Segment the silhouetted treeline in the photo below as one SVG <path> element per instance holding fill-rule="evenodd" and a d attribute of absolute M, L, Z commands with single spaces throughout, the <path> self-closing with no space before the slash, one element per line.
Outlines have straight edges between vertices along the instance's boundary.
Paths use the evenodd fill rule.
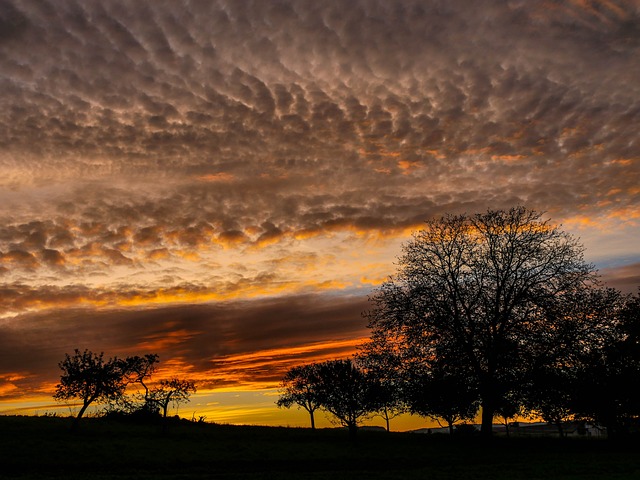
<path fill-rule="evenodd" d="M 626 295 L 600 284 L 593 266 L 583 260 L 583 247 L 575 238 L 543 219 L 540 213 L 521 207 L 472 215 L 449 215 L 429 221 L 403 248 L 396 274 L 378 288 L 371 297 L 372 309 L 365 313 L 372 334 L 354 360 L 327 362 L 293 368 L 284 378 L 279 405 L 287 407 L 296 404 L 303 407 L 312 415 L 318 408 L 328 412 L 353 431 L 364 417 L 378 413 L 388 419 L 404 411 L 444 421 L 452 429 L 455 422 L 472 420 L 481 411 L 483 435 L 491 436 L 493 419 L 520 416 L 540 417 L 561 427 L 566 420 L 588 420 L 605 427 L 610 438 L 638 430 L 640 398 L 635 392 L 640 373 L 640 295 Z M 348 416 L 335 404 L 345 403 Z"/>

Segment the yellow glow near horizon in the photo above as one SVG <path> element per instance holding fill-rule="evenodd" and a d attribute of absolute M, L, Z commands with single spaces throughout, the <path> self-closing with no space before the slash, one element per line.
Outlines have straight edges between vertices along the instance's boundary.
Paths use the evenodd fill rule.
<path fill-rule="evenodd" d="M 278 397 L 277 389 L 246 389 L 223 388 L 204 392 L 199 392 L 192 396 L 189 403 L 169 408 L 169 415 L 176 415 L 189 420 L 197 420 L 201 417 L 208 423 L 306 428 L 310 427 L 310 416 L 304 409 L 293 407 L 289 409 L 278 408 L 275 404 Z M 55 403 L 51 397 L 42 395 L 23 399 L 17 401 L 0 403 L 0 415 L 26 415 L 35 416 L 54 415 L 63 417 L 76 415 L 82 405 L 78 402 Z M 422 428 L 439 428 L 438 422 L 420 417 L 404 414 L 391 420 L 391 431 L 404 431 Z M 316 411 L 315 416 L 317 428 L 331 428 L 337 426 L 330 415 L 321 411 Z M 371 417 L 363 421 L 363 425 L 385 427 L 384 419 L 378 417 Z M 88 410 L 87 417 L 100 415 L 102 405 L 94 405 Z"/>

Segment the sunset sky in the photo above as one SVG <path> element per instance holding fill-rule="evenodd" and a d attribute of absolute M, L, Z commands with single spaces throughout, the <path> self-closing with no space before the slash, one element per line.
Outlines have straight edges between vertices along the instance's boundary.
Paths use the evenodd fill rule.
<path fill-rule="evenodd" d="M 640 5 L 639 0 L 329 0 L 317 1 L 0 0 L 0 413 L 71 412 L 50 398 L 60 373 L 57 363 L 75 348 L 104 351 L 106 356 L 158 353 L 162 364 L 158 377 L 174 375 L 198 381 L 199 393 L 179 413 L 218 422 L 307 425 L 306 413 L 277 410 L 275 389 L 286 368 L 311 361 L 347 357 L 368 334 L 362 312 L 368 308 L 367 297 L 393 270 L 401 246 L 424 220 L 446 213 L 476 212 L 521 205 L 540 211 L 584 242 L 587 261 L 593 262 L 609 285 L 634 293 L 640 284 Z"/>

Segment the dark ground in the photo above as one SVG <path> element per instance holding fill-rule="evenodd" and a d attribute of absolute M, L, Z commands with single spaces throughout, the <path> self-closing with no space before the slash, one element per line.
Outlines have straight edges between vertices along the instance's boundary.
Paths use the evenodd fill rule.
<path fill-rule="evenodd" d="M 545 480 L 600 479 L 623 480 L 640 479 L 640 442 L 614 442 L 590 439 L 526 438 L 495 438 L 488 443 L 477 437 L 454 437 L 413 433 L 392 433 L 360 430 L 356 443 L 350 442 L 346 431 L 331 429 L 315 431 L 297 428 L 248 427 L 195 423 L 184 421 L 172 423 L 165 433 L 159 425 L 143 425 L 103 419 L 83 419 L 79 432 L 70 432 L 70 419 L 50 417 L 0 417 L 0 478 L 119 479 L 193 479 L 219 478 L 240 479 L 425 479 L 435 480 L 452 479 L 536 479 Z"/>

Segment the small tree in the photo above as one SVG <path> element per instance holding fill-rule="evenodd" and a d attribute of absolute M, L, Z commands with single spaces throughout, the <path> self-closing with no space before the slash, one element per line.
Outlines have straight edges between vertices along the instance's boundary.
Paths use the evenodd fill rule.
<path fill-rule="evenodd" d="M 538 416 L 557 427 L 560 438 L 565 436 L 563 424 L 573 419 L 574 415 L 571 408 L 572 399 L 575 395 L 574 389 L 575 385 L 575 368 L 555 366 L 551 368 L 538 370 L 533 380 L 533 388 L 526 395 L 527 410 L 531 416 Z"/>
<path fill-rule="evenodd" d="M 72 399 L 78 399 L 82 401 L 82 406 L 74 420 L 73 429 L 77 428 L 80 420 L 90 405 L 94 403 L 100 403 L 117 400 L 123 396 L 128 382 L 126 376 L 126 362 L 115 357 L 105 361 L 103 357 L 104 353 L 95 354 L 88 350 L 81 352 L 76 348 L 73 355 L 65 354 L 65 358 L 59 365 L 63 372 L 59 383 L 56 387 L 54 399 L 61 401 Z"/>
<path fill-rule="evenodd" d="M 380 417 L 385 421 L 386 432 L 390 432 L 390 421 L 408 411 L 402 400 L 399 393 L 394 384 L 390 383 L 382 382 L 378 379 L 374 379 L 371 388 L 371 396 L 373 415 Z"/>
<path fill-rule="evenodd" d="M 148 355 L 140 356 L 128 357 L 124 360 L 128 382 L 131 383 L 139 383 L 143 388 L 145 392 L 145 400 L 149 395 L 149 388 L 145 382 L 156 372 L 156 365 L 159 361 L 159 356 L 156 354 L 146 354 Z"/>
<path fill-rule="evenodd" d="M 521 397 L 520 392 L 507 392 L 503 397 L 500 405 L 496 409 L 496 415 L 504 420 L 505 432 L 507 437 L 510 435 L 509 422 L 512 419 L 524 413 L 523 399 Z"/>
<path fill-rule="evenodd" d="M 318 398 L 322 408 L 334 416 L 338 423 L 348 428 L 350 437 L 355 439 L 359 423 L 376 409 L 373 382 L 351 361 L 351 359 L 329 361 L 318 364 L 317 369 L 318 383 L 317 388 Z"/>
<path fill-rule="evenodd" d="M 311 428 L 315 430 L 315 424 L 314 413 L 320 406 L 317 389 L 319 380 L 317 374 L 318 368 L 318 364 L 308 364 L 310 365 L 297 366 L 288 370 L 281 384 L 281 390 L 280 397 L 276 403 L 279 408 L 289 408 L 294 405 L 304 408 L 310 415 Z"/>
<path fill-rule="evenodd" d="M 147 383 L 156 370 L 156 365 L 159 361 L 158 355 L 154 354 L 149 354 L 141 357 L 139 356 L 128 358 L 128 369 L 130 381 L 138 384 L 142 386 L 144 390 L 144 399 L 142 409 L 138 408 L 138 414 L 145 416 L 151 415 L 152 416 L 157 415 L 158 408 L 153 403 L 149 387 Z"/>
<path fill-rule="evenodd" d="M 188 402 L 190 395 L 196 392 L 196 387 L 193 381 L 175 378 L 161 381 L 158 386 L 148 391 L 147 399 L 148 403 L 158 406 L 162 411 L 163 419 L 166 419 L 169 405 L 171 404 L 176 405 Z"/>
<path fill-rule="evenodd" d="M 478 410 L 478 395 L 467 376 L 448 372 L 443 368 L 433 368 L 420 374 L 413 372 L 409 378 L 405 390 L 405 400 L 411 413 L 428 417 L 440 423 L 441 418 L 447 424 L 450 434 L 454 434 L 454 427 L 457 422 L 473 420 Z"/>
<path fill-rule="evenodd" d="M 404 363 L 388 337 L 375 337 L 359 346 L 359 353 L 356 360 L 372 383 L 373 408 L 375 409 L 374 415 L 381 417 L 385 420 L 386 430 L 390 432 L 390 420 L 408 411 L 404 397 L 405 387 L 403 367 Z"/>
<path fill-rule="evenodd" d="M 159 361 L 159 356 L 156 354 L 149 354 L 142 356 L 138 356 L 128 357 L 122 360 L 123 369 L 126 379 L 127 384 L 139 384 L 143 389 L 144 393 L 135 395 L 122 395 L 114 400 L 110 401 L 110 410 L 132 414 L 140 415 L 157 414 L 159 408 L 151 402 L 150 391 L 149 387 L 147 383 L 156 370 L 156 365 Z"/>

